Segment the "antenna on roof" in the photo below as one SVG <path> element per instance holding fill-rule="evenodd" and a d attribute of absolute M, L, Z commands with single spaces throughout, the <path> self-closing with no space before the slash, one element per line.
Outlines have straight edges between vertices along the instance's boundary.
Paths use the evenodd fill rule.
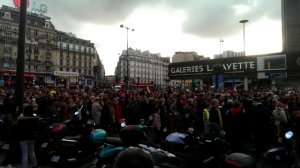
<path fill-rule="evenodd" d="M 36 2 L 34 0 L 31 8 L 31 12 L 33 13 L 33 11 L 36 11 L 36 7 L 34 6 L 36 6 Z"/>

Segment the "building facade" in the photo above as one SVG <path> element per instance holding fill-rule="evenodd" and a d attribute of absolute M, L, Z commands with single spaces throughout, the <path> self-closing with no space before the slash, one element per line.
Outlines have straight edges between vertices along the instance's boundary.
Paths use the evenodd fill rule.
<path fill-rule="evenodd" d="M 36 85 L 48 87 L 62 87 L 81 86 L 90 87 L 94 86 L 96 77 L 95 70 L 97 59 L 97 53 L 93 43 L 89 41 L 78 38 L 74 35 L 56 30 L 49 17 L 37 13 L 27 12 L 27 17 L 26 28 L 24 73 L 25 79 L 25 86 Z M 17 51 L 18 47 L 19 19 L 19 9 L 3 5 L 0 11 L 0 86 L 11 86 L 15 85 Z"/>
<path fill-rule="evenodd" d="M 96 77 L 95 70 L 99 69 L 96 63 L 97 57 L 97 53 L 93 43 L 88 40 L 77 38 L 74 34 L 57 31 L 58 43 L 58 54 L 55 59 L 56 61 L 55 71 L 66 72 L 75 72 L 78 76 L 64 76 L 56 77 L 56 83 L 61 85 L 60 81 L 66 81 L 68 86 L 68 80 L 69 82 L 69 86 L 78 86 L 93 87 L 96 83 Z"/>
<path fill-rule="evenodd" d="M 199 55 L 195 52 L 175 52 L 175 53 L 172 58 L 172 63 L 185 62 L 198 61 L 203 60 L 207 60 L 211 59 L 209 57 L 205 57 L 201 55 Z M 193 80 L 188 79 L 184 80 L 179 80 L 173 79 L 168 83 L 171 85 L 180 87 L 184 85 L 189 85 L 194 82 L 191 81 Z"/>
<path fill-rule="evenodd" d="M 140 87 L 150 85 L 148 86 L 166 87 L 168 80 L 168 66 L 170 63 L 170 57 L 161 57 L 160 54 L 153 54 L 148 51 L 135 50 L 129 47 L 128 51 L 128 62 L 127 60 L 127 51 L 123 50 L 118 62 L 115 72 L 116 80 L 118 82 L 126 82 L 127 70 L 128 66 L 129 81 L 131 86 Z M 127 67 L 127 62 L 129 63 Z"/>
<path fill-rule="evenodd" d="M 237 57 L 244 56 L 244 52 L 240 52 L 228 51 L 223 51 L 223 53 L 221 54 L 216 54 L 214 55 L 214 59 L 225 58 L 233 57 Z"/>
<path fill-rule="evenodd" d="M 252 56 L 246 56 L 217 59 L 189 62 L 171 63 L 169 66 L 169 76 L 173 81 L 173 79 L 182 81 L 185 87 L 197 87 L 204 90 L 204 86 L 214 86 L 219 85 L 221 89 L 228 88 L 233 84 L 243 86 L 245 90 L 248 90 L 248 86 L 258 87 L 259 86 L 264 86 L 281 89 L 293 88 L 299 90 L 300 90 L 299 81 L 300 61 L 300 53 L 291 54 L 279 53 L 275 53 L 273 54 L 267 54 Z M 222 64 L 222 71 L 216 72 L 213 67 L 217 64 Z M 192 85 L 187 85 L 187 80 L 192 81 Z"/>
<path fill-rule="evenodd" d="M 300 5 L 300 1 L 298 0 L 282 0 L 282 20 L 283 40 L 283 52 L 290 53 L 300 52 Z"/>
<path fill-rule="evenodd" d="M 209 59 L 207 56 L 207 58 L 201 55 L 199 55 L 195 52 L 175 52 L 175 53 L 172 58 L 172 63 L 181 62 L 195 61 Z"/>

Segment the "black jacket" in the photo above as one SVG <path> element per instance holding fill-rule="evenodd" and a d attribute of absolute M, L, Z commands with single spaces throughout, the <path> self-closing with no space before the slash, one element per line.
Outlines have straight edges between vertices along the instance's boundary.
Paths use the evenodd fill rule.
<path fill-rule="evenodd" d="M 27 140 L 34 140 L 40 125 L 39 123 L 39 119 L 36 117 L 19 117 L 17 121 L 17 134 L 18 140 L 22 141 Z"/>

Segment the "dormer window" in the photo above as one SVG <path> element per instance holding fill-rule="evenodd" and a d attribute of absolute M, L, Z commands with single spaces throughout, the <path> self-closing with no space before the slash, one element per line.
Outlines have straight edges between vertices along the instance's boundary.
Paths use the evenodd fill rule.
<path fill-rule="evenodd" d="M 4 15 L 5 20 L 6 19 L 10 19 L 10 13 L 9 12 L 5 12 Z"/>
<path fill-rule="evenodd" d="M 45 25 L 46 28 L 50 28 L 50 23 L 48 22 L 46 22 Z"/>

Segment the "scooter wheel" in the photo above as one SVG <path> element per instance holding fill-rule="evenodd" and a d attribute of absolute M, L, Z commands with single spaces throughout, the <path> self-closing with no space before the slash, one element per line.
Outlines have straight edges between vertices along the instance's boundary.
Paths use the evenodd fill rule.
<path fill-rule="evenodd" d="M 96 164 L 96 168 L 112 168 L 112 166 L 110 165 L 105 164 L 102 160 L 98 159 L 97 163 Z"/>

